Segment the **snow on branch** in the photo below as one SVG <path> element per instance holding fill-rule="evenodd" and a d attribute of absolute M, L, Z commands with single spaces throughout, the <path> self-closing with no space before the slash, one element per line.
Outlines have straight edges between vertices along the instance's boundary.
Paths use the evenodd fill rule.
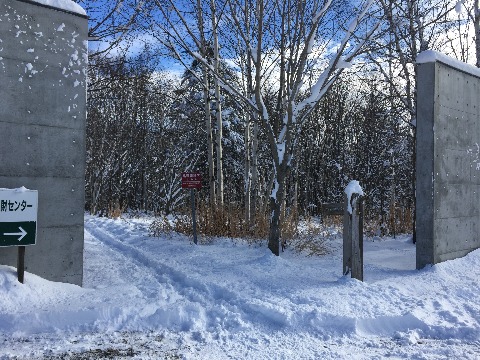
<path fill-rule="evenodd" d="M 374 26 L 372 28 L 361 42 L 359 42 L 351 54 L 344 59 L 341 58 L 349 41 L 358 25 L 363 19 L 368 9 L 372 4 L 374 0 L 369 0 L 359 15 L 350 23 L 349 27 L 344 36 L 335 55 L 331 58 L 327 67 L 321 74 L 315 84 L 311 87 L 310 94 L 306 99 L 295 106 L 294 110 L 295 114 L 299 115 L 307 108 L 311 108 L 323 97 L 325 93 L 344 69 L 351 66 L 351 61 L 360 51 L 366 42 L 378 28 L 378 23 Z M 309 44 L 308 47 L 313 46 Z"/>
<path fill-rule="evenodd" d="M 315 25 L 318 22 L 327 11 L 330 7 L 332 2 L 332 0 L 328 0 L 320 11 L 313 17 L 312 21 Z"/>

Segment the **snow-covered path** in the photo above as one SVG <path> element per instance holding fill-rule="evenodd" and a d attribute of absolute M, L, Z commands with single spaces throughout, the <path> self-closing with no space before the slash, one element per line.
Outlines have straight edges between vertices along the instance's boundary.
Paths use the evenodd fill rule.
<path fill-rule="evenodd" d="M 171 356 L 188 359 L 340 359 L 404 358 L 435 359 L 451 358 L 480 359 L 480 251 L 476 251 L 461 259 L 444 263 L 419 271 L 415 270 L 415 248 L 408 237 L 365 242 L 365 283 L 341 276 L 340 239 L 328 241 L 331 254 L 321 257 L 309 257 L 289 251 L 276 258 L 264 247 L 249 245 L 241 240 L 218 239 L 208 245 L 195 246 L 181 235 L 158 238 L 147 236 L 149 220 L 128 218 L 115 220 L 85 216 L 85 262 L 84 287 L 49 282 L 27 273 L 26 285 L 16 284 L 14 269 L 0 265 L 0 359 L 55 358 L 82 352 L 101 358 L 101 352 L 93 353 L 95 349 L 114 352 L 118 358 L 156 359 Z"/>

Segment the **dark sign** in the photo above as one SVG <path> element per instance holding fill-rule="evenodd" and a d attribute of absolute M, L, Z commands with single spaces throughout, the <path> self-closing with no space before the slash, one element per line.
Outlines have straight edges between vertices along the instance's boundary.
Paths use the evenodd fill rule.
<path fill-rule="evenodd" d="M 201 189 L 202 187 L 202 178 L 200 173 L 196 172 L 184 172 L 186 173 L 182 173 L 182 188 L 187 189 Z"/>

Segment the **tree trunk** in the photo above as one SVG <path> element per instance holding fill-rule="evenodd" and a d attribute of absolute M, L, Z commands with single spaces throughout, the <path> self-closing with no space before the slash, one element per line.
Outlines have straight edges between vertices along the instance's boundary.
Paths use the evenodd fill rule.
<path fill-rule="evenodd" d="M 258 200 L 259 196 L 259 182 L 258 159 L 258 154 L 259 138 L 258 140 L 259 128 L 257 119 L 254 115 L 253 120 L 253 129 L 252 148 L 251 171 L 251 208 L 250 212 L 254 215 L 251 219 L 250 227 L 254 227 L 254 217 L 258 208 L 259 208 Z"/>
<path fill-rule="evenodd" d="M 250 227 L 252 215 L 251 208 L 251 167 L 250 144 L 250 115 L 246 114 L 244 138 L 245 150 L 245 168 L 244 174 L 245 196 L 245 223 L 247 227 Z"/>
<path fill-rule="evenodd" d="M 211 121 L 210 98 L 209 92 L 210 86 L 208 75 L 208 66 L 203 63 L 203 78 L 204 84 L 203 95 L 204 103 L 207 138 L 207 154 L 209 170 L 209 194 L 210 206 L 214 207 L 216 203 L 215 192 L 215 185 L 213 143 L 213 139 Z M 201 40 L 201 47 L 200 52 L 206 59 L 207 50 L 203 27 L 203 15 L 201 5 L 201 1 L 197 0 L 198 24 Z"/>
<path fill-rule="evenodd" d="M 217 133 L 216 140 L 216 153 L 217 159 L 216 163 L 217 177 L 217 183 L 218 187 L 217 192 L 217 205 L 220 209 L 223 207 L 224 199 L 224 188 L 223 165 L 223 145 L 222 147 L 223 129 L 222 112 L 220 88 L 217 77 L 214 77 L 214 83 L 216 102 Z M 214 71 L 217 75 L 219 72 L 219 47 L 218 40 L 217 23 L 215 5 L 215 0 L 210 0 L 210 4 L 212 13 L 212 20 L 214 55 L 213 63 Z"/>
<path fill-rule="evenodd" d="M 281 220 L 283 200 L 284 196 L 287 167 L 284 160 L 277 168 L 273 183 L 274 183 L 272 192 L 270 198 L 270 206 L 271 214 L 269 235 L 268 248 L 277 256 L 279 256 L 280 252 Z"/>
<path fill-rule="evenodd" d="M 252 164 L 256 156 L 256 144 L 252 142 L 252 123 L 255 127 L 255 114 L 248 112 L 245 116 L 245 130 L 244 134 L 245 154 L 245 170 L 244 174 L 245 196 L 245 224 L 250 232 L 254 226 L 255 210 L 255 190 L 257 175 L 253 173 L 256 172 L 256 164 Z M 244 87 L 246 91 L 246 95 L 251 99 L 254 93 L 252 74 L 252 51 L 251 47 L 247 47 L 247 50 L 241 56 L 243 72 L 242 70 L 242 76 Z M 245 6 L 244 10 L 246 33 L 250 33 L 249 8 Z"/>
<path fill-rule="evenodd" d="M 281 200 L 270 198 L 271 215 L 269 235 L 268 247 L 274 255 L 279 256 L 280 252 L 280 242 L 279 244 L 280 236 L 280 224 L 281 204 Z"/>
<path fill-rule="evenodd" d="M 215 182 L 215 175 L 213 147 L 213 138 L 211 122 L 210 102 L 209 97 L 209 92 L 208 90 L 209 86 L 208 75 L 206 66 L 204 66 L 204 98 L 205 116 L 207 135 L 207 154 L 209 169 L 209 194 L 210 206 L 214 207 L 216 203 L 216 199 L 215 195 L 216 191 Z"/>

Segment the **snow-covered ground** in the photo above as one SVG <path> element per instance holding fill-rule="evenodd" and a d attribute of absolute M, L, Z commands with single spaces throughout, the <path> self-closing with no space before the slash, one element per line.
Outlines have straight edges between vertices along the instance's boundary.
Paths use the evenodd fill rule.
<path fill-rule="evenodd" d="M 332 253 L 322 257 L 308 257 L 288 249 L 279 257 L 273 256 L 265 246 L 250 245 L 241 240 L 218 239 L 207 245 L 194 246 L 188 238 L 179 235 L 157 238 L 148 236 L 149 219 L 124 218 L 116 220 L 86 216 L 84 287 L 46 281 L 27 272 L 25 285 L 17 284 L 15 268 L 0 265 L 0 359 L 94 359 L 98 358 L 177 359 L 380 359 L 480 359 L 480 249 L 463 258 L 436 265 L 419 271 L 415 270 L 415 248 L 408 236 L 365 242 L 365 283 L 341 275 L 341 238 L 331 239 L 326 242 Z"/>

